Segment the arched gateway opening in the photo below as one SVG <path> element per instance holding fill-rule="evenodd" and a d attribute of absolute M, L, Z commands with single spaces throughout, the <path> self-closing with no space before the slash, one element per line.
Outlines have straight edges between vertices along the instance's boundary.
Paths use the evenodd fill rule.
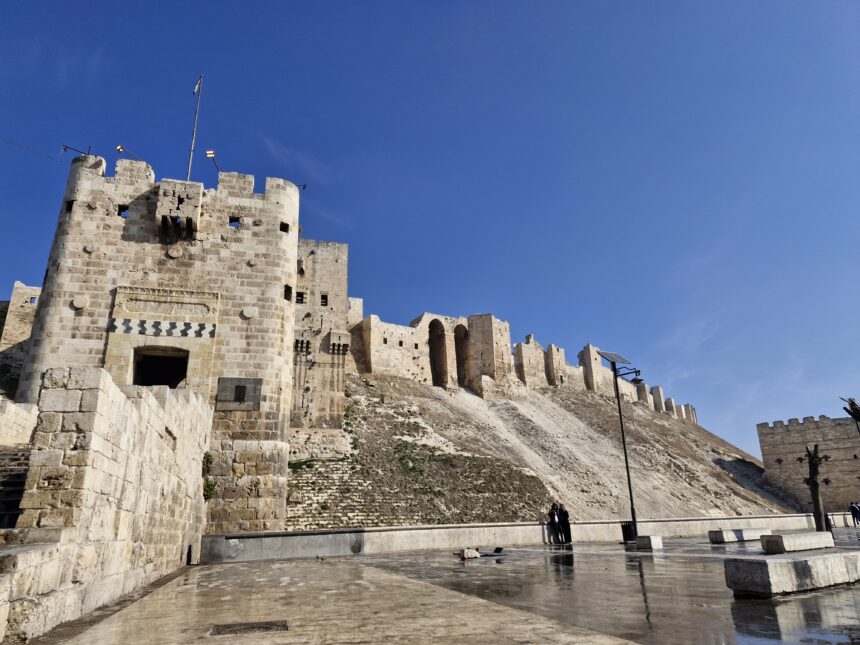
<path fill-rule="evenodd" d="M 429 341 L 430 361 L 432 380 L 434 386 L 446 387 L 448 378 L 447 367 L 447 354 L 445 332 L 444 326 L 438 319 L 434 319 L 429 326 Z"/>
<path fill-rule="evenodd" d="M 456 326 L 454 331 L 457 377 L 457 382 L 459 387 L 464 388 L 466 385 L 466 367 L 468 363 L 470 347 L 469 342 L 469 334 L 468 329 L 461 324 Z"/>

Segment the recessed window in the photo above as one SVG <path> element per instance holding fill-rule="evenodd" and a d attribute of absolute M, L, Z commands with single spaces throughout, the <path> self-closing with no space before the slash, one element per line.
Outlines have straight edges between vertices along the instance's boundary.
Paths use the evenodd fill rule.
<path fill-rule="evenodd" d="M 289 233 L 289 224 L 281 221 L 280 226 L 280 231 L 285 233 Z"/>
<path fill-rule="evenodd" d="M 74 204 L 74 200 L 69 200 L 65 202 L 65 213 L 71 213 Z"/>
<path fill-rule="evenodd" d="M 118 216 L 124 219 L 128 217 L 129 206 L 127 205 L 119 205 L 118 208 Z"/>
<path fill-rule="evenodd" d="M 237 216 L 230 216 L 228 222 L 229 227 L 238 230 L 241 224 L 241 217 Z"/>
<path fill-rule="evenodd" d="M 235 385 L 234 390 L 234 394 L 233 401 L 237 403 L 243 403 L 246 401 L 247 389 L 247 385 Z"/>
<path fill-rule="evenodd" d="M 37 297 L 33 296 L 29 298 L 29 304 L 36 304 L 37 302 Z"/>
<path fill-rule="evenodd" d="M 297 290 L 296 295 L 296 301 L 295 299 L 296 304 L 304 304 L 305 302 L 305 293 Z"/>
<path fill-rule="evenodd" d="M 417 350 L 419 348 L 418 343 L 415 343 L 414 345 L 414 349 Z"/>
<path fill-rule="evenodd" d="M 401 339 L 398 343 L 399 347 L 403 347 L 404 344 L 402 340 Z"/>
<path fill-rule="evenodd" d="M 328 306 L 328 295 L 327 293 L 323 293 L 322 295 L 321 293 L 321 306 L 325 307 Z"/>
<path fill-rule="evenodd" d="M 184 384 L 188 368 L 189 352 L 181 349 L 168 347 L 142 347 L 134 349 L 134 363 L 133 384 L 142 386 L 165 385 L 172 389 L 179 387 Z"/>
<path fill-rule="evenodd" d="M 386 345 L 388 344 L 388 340 L 387 338 L 383 338 L 383 344 Z"/>
<path fill-rule="evenodd" d="M 284 288 L 284 299 L 288 301 L 292 301 L 292 287 L 289 285 L 285 285 Z"/>
<path fill-rule="evenodd" d="M 304 263 L 303 259 L 299 259 L 297 265 L 297 271 L 299 275 L 304 275 L 305 271 L 304 267 Z"/>

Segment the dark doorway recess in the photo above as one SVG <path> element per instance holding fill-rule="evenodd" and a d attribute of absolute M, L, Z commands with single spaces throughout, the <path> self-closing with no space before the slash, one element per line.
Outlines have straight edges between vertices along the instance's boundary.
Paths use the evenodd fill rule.
<path fill-rule="evenodd" d="M 438 319 L 434 319 L 429 326 L 429 343 L 430 357 L 432 381 L 434 386 L 446 387 L 448 378 L 447 365 L 447 354 L 445 332 L 444 326 Z"/>
<path fill-rule="evenodd" d="M 466 387 L 466 371 L 469 358 L 469 353 L 470 349 L 469 342 L 469 334 L 468 329 L 461 324 L 456 326 L 454 331 L 457 377 L 458 386 L 462 388 Z"/>
<path fill-rule="evenodd" d="M 144 386 L 165 385 L 172 389 L 179 387 L 185 380 L 187 374 L 189 351 L 170 347 L 142 347 L 134 350 L 134 373 L 133 384 Z"/>

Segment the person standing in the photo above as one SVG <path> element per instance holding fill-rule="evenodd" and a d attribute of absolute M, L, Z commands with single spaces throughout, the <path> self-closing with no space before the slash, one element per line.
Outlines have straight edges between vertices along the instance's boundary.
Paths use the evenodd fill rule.
<path fill-rule="evenodd" d="M 860 502 L 853 502 L 849 507 L 851 514 L 854 528 L 860 525 Z"/>
<path fill-rule="evenodd" d="M 562 537 L 562 542 L 569 545 L 572 541 L 570 519 L 569 513 L 563 504 L 560 504 L 558 512 L 561 533 Z"/>
<path fill-rule="evenodd" d="M 560 522 L 558 510 L 558 506 L 556 503 L 552 503 L 548 513 L 548 521 L 547 525 L 548 533 L 548 537 L 550 544 L 559 544 L 561 539 L 560 534 Z"/>

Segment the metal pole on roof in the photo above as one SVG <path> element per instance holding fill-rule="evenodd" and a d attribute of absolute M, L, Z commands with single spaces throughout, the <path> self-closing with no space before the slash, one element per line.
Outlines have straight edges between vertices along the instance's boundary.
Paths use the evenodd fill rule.
<path fill-rule="evenodd" d="M 192 137 L 188 165 L 186 179 L 186 181 L 190 181 L 193 157 L 195 146 L 198 123 L 199 112 L 203 81 L 203 75 L 200 75 L 194 87 L 193 93 L 197 96 Z"/>

